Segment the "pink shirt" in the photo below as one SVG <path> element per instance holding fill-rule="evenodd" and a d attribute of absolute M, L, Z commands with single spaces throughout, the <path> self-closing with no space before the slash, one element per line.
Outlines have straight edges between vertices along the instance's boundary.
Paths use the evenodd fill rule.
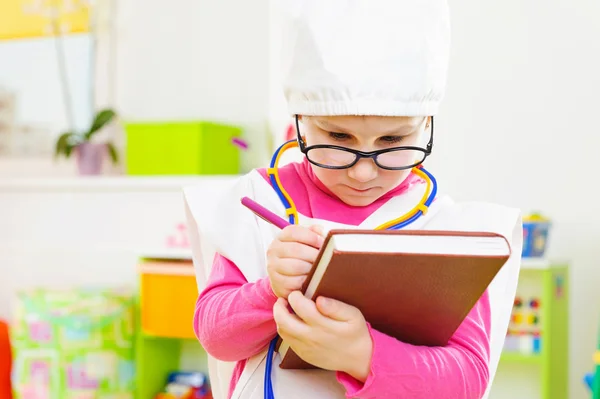
<path fill-rule="evenodd" d="M 489 376 L 488 368 L 491 314 L 487 291 L 481 298 L 458 329 L 446 347 L 423 347 L 410 345 L 372 329 L 370 331 L 374 346 L 370 374 L 364 384 L 341 372 L 336 373 L 338 382 L 344 386 L 348 398 L 445 398 L 449 399 L 460 398 L 468 399 L 481 398 L 487 387 Z M 267 277 L 249 284 L 237 266 L 224 257 L 216 255 L 207 286 L 198 296 L 194 318 L 194 327 L 197 338 L 208 353 L 220 360 L 237 362 L 229 388 L 229 398 L 243 370 L 247 359 L 261 352 L 276 334 L 276 326 L 273 319 L 272 308 L 277 299 L 272 291 Z M 330 193 L 314 175 L 308 161 L 290 164 L 280 168 L 280 180 L 296 204 L 299 212 L 311 218 L 318 218 L 357 226 L 393 196 L 401 195 L 414 185 L 424 183 L 417 176 L 411 175 L 400 185 L 366 208 L 349 206 Z M 268 180 L 265 170 L 259 171 Z"/>

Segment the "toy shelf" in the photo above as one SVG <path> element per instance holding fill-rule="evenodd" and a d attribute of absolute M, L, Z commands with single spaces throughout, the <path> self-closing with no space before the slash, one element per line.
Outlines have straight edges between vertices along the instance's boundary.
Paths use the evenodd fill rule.
<path fill-rule="evenodd" d="M 501 361 L 506 362 L 514 362 L 532 364 L 538 364 L 542 363 L 543 359 L 542 355 L 536 354 L 527 354 L 515 353 L 508 351 L 510 352 L 504 352 L 501 356 Z"/>
<path fill-rule="evenodd" d="M 524 258 L 522 264 L 511 321 L 500 362 L 499 369 L 508 369 L 517 365 L 529 365 L 537 369 L 537 377 L 534 381 L 540 394 L 540 399 L 566 399 L 568 395 L 568 342 L 569 270 L 567 262 L 556 262 L 539 259 L 530 259 Z"/>
<path fill-rule="evenodd" d="M 157 253 L 141 258 L 138 267 L 138 274 L 140 290 L 137 307 L 138 312 L 136 342 L 136 399 L 153 399 L 164 387 L 169 373 L 180 370 L 181 361 L 186 341 L 200 348 L 193 331 L 193 315 L 198 293 L 192 262 L 183 250 L 179 254 L 175 251 L 161 255 Z M 202 371 L 207 367 L 203 364 L 195 364 L 196 371 Z"/>

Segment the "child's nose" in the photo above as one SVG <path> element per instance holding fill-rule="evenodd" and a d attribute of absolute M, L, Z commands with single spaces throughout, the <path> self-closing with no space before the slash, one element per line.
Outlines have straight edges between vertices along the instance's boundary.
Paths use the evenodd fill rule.
<path fill-rule="evenodd" d="M 378 167 L 372 159 L 362 158 L 352 167 L 348 170 L 349 177 L 357 181 L 362 182 L 367 182 L 377 177 L 378 171 Z"/>

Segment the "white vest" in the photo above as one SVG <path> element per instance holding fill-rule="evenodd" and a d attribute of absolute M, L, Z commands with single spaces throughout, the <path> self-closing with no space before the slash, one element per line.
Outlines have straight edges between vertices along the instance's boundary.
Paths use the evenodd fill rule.
<path fill-rule="evenodd" d="M 205 287 L 216 251 L 236 264 L 250 283 L 266 276 L 266 250 L 280 230 L 257 217 L 239 203 L 242 197 L 247 196 L 285 218 L 285 211 L 275 191 L 258 172 L 253 171 L 237 180 L 222 196 L 204 192 L 195 187 L 189 187 L 184 190 L 186 210 L 192 246 L 194 264 L 199 291 Z M 512 254 L 509 260 L 494 279 L 489 288 L 489 296 L 492 315 L 491 326 L 490 386 L 496 371 L 509 321 L 515 295 L 520 267 L 522 244 L 522 224 L 519 210 L 489 203 L 455 203 L 447 196 L 438 196 L 427 213 L 407 228 L 414 229 L 469 231 L 488 231 L 504 235 L 511 244 Z M 345 390 L 336 380 L 334 372 L 321 370 L 284 370 L 279 368 L 279 355 L 275 355 L 273 362 L 272 384 L 276 399 L 345 398 Z M 411 210 L 420 201 L 426 185 L 418 185 L 402 195 L 392 198 L 358 226 L 351 226 L 299 215 L 299 223 L 303 225 L 319 224 L 330 230 L 335 227 L 371 229 Z M 233 394 L 233 399 L 262 399 L 266 348 L 263 352 L 249 359 Z M 234 364 L 216 360 L 209 355 L 209 375 L 215 399 L 226 399 L 229 384 Z"/>

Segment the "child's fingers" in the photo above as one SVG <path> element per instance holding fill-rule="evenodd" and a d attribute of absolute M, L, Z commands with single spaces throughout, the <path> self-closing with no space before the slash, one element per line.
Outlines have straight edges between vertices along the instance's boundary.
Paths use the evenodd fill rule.
<path fill-rule="evenodd" d="M 277 251 L 279 258 L 285 258 L 296 259 L 307 262 L 312 264 L 318 256 L 319 250 L 311 246 L 306 245 L 298 242 L 282 242 L 277 249 Z"/>
<path fill-rule="evenodd" d="M 311 300 L 307 298 L 299 291 L 292 291 L 288 297 L 288 301 L 290 305 L 298 317 L 302 320 L 309 325 L 323 325 L 326 321 L 325 317 L 318 311 L 315 303 Z"/>
<path fill-rule="evenodd" d="M 274 319 L 277 325 L 277 331 L 281 336 L 300 337 L 309 333 L 310 327 L 297 316 L 290 312 L 287 308 L 287 301 L 281 298 L 280 297 L 273 307 L 273 313 Z"/>
<path fill-rule="evenodd" d="M 312 225 L 308 228 L 312 231 L 323 237 L 325 237 L 325 230 L 323 226 L 317 225 Z"/>
<path fill-rule="evenodd" d="M 285 276 L 275 272 L 271 278 L 271 281 L 275 283 L 276 286 L 282 290 L 289 292 L 296 291 L 294 290 L 299 290 L 302 286 L 306 278 L 306 275 L 296 276 Z"/>
<path fill-rule="evenodd" d="M 280 259 L 296 259 L 307 262 L 312 264 L 318 255 L 319 250 L 313 247 L 297 242 L 286 242 L 275 240 L 269 247 L 266 254 L 269 263 L 276 263 Z"/>
<path fill-rule="evenodd" d="M 324 239 L 321 235 L 310 229 L 303 226 L 296 225 L 292 225 L 284 228 L 281 233 L 279 237 L 280 241 L 295 242 L 302 243 L 307 245 L 318 249 L 322 244 Z"/>
<path fill-rule="evenodd" d="M 276 272 L 284 276 L 304 276 L 309 273 L 312 267 L 312 263 L 300 259 L 288 258 L 279 258 L 276 263 L 274 268 Z"/>
<path fill-rule="evenodd" d="M 331 319 L 344 322 L 350 322 L 361 318 L 362 316 L 359 310 L 355 307 L 334 299 L 322 297 L 318 297 L 316 301 L 316 307 L 321 314 Z"/>

